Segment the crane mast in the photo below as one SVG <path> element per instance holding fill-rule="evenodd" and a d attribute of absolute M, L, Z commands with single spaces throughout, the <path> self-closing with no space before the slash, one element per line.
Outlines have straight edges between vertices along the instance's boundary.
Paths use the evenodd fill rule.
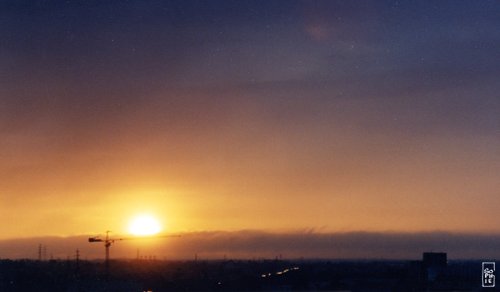
<path fill-rule="evenodd" d="M 109 271 L 110 251 L 109 252 L 111 245 L 116 241 L 120 241 L 124 239 L 122 238 L 115 238 L 113 239 L 109 237 L 109 233 L 112 232 L 108 230 L 107 232 L 106 230 L 106 235 L 105 239 L 98 238 L 100 237 L 99 236 L 95 237 L 91 237 L 87 240 L 91 243 L 100 242 L 104 242 L 105 250 L 105 265 L 107 273 Z"/>
<path fill-rule="evenodd" d="M 110 249 L 111 245 L 117 241 L 121 241 L 127 239 L 135 239 L 133 238 L 110 238 L 108 234 L 112 231 L 107 230 L 106 233 L 105 239 L 100 238 L 99 236 L 91 237 L 88 238 L 88 242 L 90 243 L 103 242 L 105 247 L 105 263 L 106 275 L 109 275 L 110 257 Z M 179 237 L 182 235 L 165 235 L 161 236 L 155 236 L 155 238 L 177 237 Z"/>

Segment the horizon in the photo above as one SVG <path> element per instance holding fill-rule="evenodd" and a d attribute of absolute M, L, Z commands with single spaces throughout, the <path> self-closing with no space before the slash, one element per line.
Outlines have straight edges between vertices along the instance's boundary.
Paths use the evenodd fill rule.
<path fill-rule="evenodd" d="M 196 259 L 205 260 L 231 259 L 235 260 L 258 259 L 295 259 L 340 260 L 418 260 L 424 252 L 446 252 L 449 260 L 467 260 L 492 259 L 500 257 L 498 246 L 500 242 L 500 234 L 456 233 L 435 231 L 410 233 L 396 232 L 355 232 L 321 233 L 311 231 L 274 233 L 256 230 L 229 231 L 204 231 L 179 233 L 177 237 L 165 237 L 163 233 L 158 236 L 136 237 L 123 237 L 119 235 L 110 236 L 110 239 L 123 239 L 114 242 L 110 249 L 111 259 L 127 259 L 190 260 Z M 88 243 L 89 235 L 78 236 L 51 236 L 0 240 L 0 259 L 40 259 L 45 260 L 74 258 L 77 249 L 82 259 L 97 260 L 104 260 L 104 242 Z"/>
<path fill-rule="evenodd" d="M 125 234 L 183 233 L 194 239 L 197 232 L 207 232 L 213 243 L 237 254 L 253 254 L 252 248 L 267 255 L 281 248 L 294 254 L 343 255 L 384 255 L 388 250 L 382 243 L 398 248 L 400 257 L 439 243 L 454 256 L 481 255 L 492 257 L 500 256 L 500 215 L 500 113 L 500 33 L 499 2 L 493 1 L 257 1 L 203 1 L 193 0 L 145 1 L 58 1 L 0 0 L 0 183 L 0 259 L 28 253 L 31 247 L 18 250 L 7 241 L 27 242 L 53 234 L 69 238 L 54 249 L 61 250 L 79 234 L 94 236 L 112 229 L 112 235 Z M 170 238 L 167 246 L 156 249 L 167 256 L 175 250 L 187 254 L 196 249 L 194 240 L 183 250 Z M 339 250 L 329 249 L 324 234 L 343 240 Z M 357 236 L 374 240 L 378 248 L 353 241 Z M 234 245 L 224 245 L 227 234 L 235 235 Z M 291 238 L 304 246 L 288 246 L 283 240 Z M 112 247 L 112 252 L 121 252 L 121 242 Z M 85 246 L 92 255 L 100 246 Z M 213 246 L 209 254 L 225 253 Z M 258 238 L 268 242 L 270 247 L 261 247 Z M 301 234 L 309 234 L 309 240 L 300 241 Z"/>

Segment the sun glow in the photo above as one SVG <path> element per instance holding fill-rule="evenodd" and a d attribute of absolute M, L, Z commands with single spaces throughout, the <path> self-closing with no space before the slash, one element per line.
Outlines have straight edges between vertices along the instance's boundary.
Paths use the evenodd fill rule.
<path fill-rule="evenodd" d="M 161 231 L 161 225 L 157 219 L 150 215 L 141 215 L 134 217 L 131 221 L 129 225 L 129 232 L 134 235 L 139 236 L 145 236 L 157 234 Z"/>

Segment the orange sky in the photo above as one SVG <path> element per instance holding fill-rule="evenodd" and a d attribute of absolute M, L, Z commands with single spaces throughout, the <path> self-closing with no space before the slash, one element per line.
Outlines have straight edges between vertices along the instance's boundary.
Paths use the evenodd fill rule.
<path fill-rule="evenodd" d="M 65 146 L 49 146 L 51 138 L 44 133 L 53 131 L 50 125 L 33 126 L 44 134 L 14 132 L 1 145 L 10 152 L 2 167 L 6 183 L 2 184 L 2 193 L 11 195 L 8 199 L 4 196 L 1 212 L 5 223 L 2 232 L 3 238 L 48 235 L 70 235 L 99 233 L 108 229 L 120 233 L 126 231 L 127 223 L 134 214 L 150 212 L 161 219 L 167 231 L 263 229 L 268 230 L 292 230 L 315 228 L 321 231 L 386 230 L 422 231 L 426 230 L 479 231 L 498 231 L 495 208 L 500 199 L 490 195 L 488 204 L 479 199 L 477 194 L 494 194 L 497 185 L 496 164 L 489 159 L 498 151 L 489 145 L 496 142 L 489 137 L 478 137 L 472 140 L 456 135 L 429 134 L 422 137 L 409 137 L 399 133 L 351 132 L 343 125 L 319 125 L 291 118 L 279 123 L 272 123 L 273 116 L 262 114 L 263 109 L 245 105 L 231 109 L 223 116 L 218 113 L 202 119 L 224 119 L 224 124 L 216 126 L 181 125 L 190 134 L 174 131 L 161 136 L 140 123 L 162 123 L 161 110 L 143 109 L 144 113 L 139 112 L 85 131 L 99 131 L 83 147 L 69 140 Z M 73 136 L 63 129 L 63 136 Z"/>
<path fill-rule="evenodd" d="M 110 230 L 116 233 L 126 233 L 127 223 L 137 213 L 151 213 L 162 221 L 166 231 L 245 230 L 293 231 L 312 228 L 321 232 L 354 231 L 449 231 L 500 232 L 499 204 L 500 171 L 498 31 L 497 18 L 482 17 L 495 9 L 462 7 L 450 11 L 445 4 L 428 7 L 399 7 L 397 12 L 383 4 L 358 7 L 331 2 L 285 2 L 281 7 L 236 7 L 228 1 L 206 10 L 171 2 L 159 4 L 131 3 L 132 7 L 107 8 L 98 3 L 76 8 L 72 3 L 27 11 L 16 5 L 0 12 L 7 24 L 0 31 L 0 77 L 0 239 L 42 236 L 95 234 Z M 310 34 L 313 23 L 322 32 L 320 37 Z M 427 22 L 407 16 L 415 14 L 428 16 Z M 458 11 L 470 11 L 465 20 Z"/>

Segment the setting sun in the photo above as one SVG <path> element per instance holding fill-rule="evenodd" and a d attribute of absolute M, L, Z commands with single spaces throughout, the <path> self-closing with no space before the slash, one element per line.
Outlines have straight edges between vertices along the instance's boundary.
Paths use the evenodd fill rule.
<path fill-rule="evenodd" d="M 161 225 L 157 219 L 150 215 L 141 215 L 134 217 L 131 221 L 129 225 L 129 232 L 134 235 L 139 236 L 144 236 L 158 234 L 161 230 Z"/>

